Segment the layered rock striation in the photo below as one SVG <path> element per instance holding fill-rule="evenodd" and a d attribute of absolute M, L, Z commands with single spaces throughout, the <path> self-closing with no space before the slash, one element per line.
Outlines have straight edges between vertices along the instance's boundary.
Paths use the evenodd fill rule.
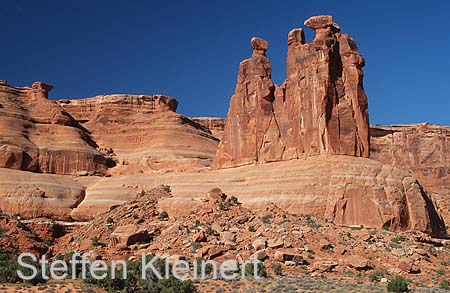
<path fill-rule="evenodd" d="M 253 56 L 241 62 L 235 91 L 231 99 L 224 134 L 213 164 L 213 168 L 226 168 L 252 164 L 294 159 L 323 154 L 334 154 L 369 157 L 368 105 L 363 86 L 363 72 L 364 60 L 360 54 L 354 41 L 350 36 L 340 33 L 340 29 L 330 16 L 316 16 L 305 21 L 305 26 L 317 31 L 313 42 L 306 44 L 303 29 L 294 29 L 288 33 L 288 54 L 286 64 L 287 79 L 280 87 L 274 85 L 271 79 L 271 72 L 269 60 L 265 55 L 268 45 L 266 41 L 258 38 L 252 38 Z"/>
<path fill-rule="evenodd" d="M 168 172 L 204 169 L 210 165 L 214 157 L 219 140 L 213 136 L 207 127 L 175 112 L 178 105 L 177 99 L 161 95 L 136 95 L 114 94 L 74 100 L 58 100 L 59 104 L 82 125 L 91 132 L 92 137 L 101 148 L 109 150 L 118 166 L 108 171 L 112 174 L 127 174 Z"/>
<path fill-rule="evenodd" d="M 79 172 L 90 172 L 94 174 L 104 174 L 108 166 L 111 162 L 97 150 L 97 146 L 87 131 L 54 101 L 48 100 L 48 92 L 53 88 L 49 84 L 38 82 L 34 83 L 32 87 L 17 88 L 2 82 L 0 88 L 0 167 L 36 172 L 60 174 L 73 174 Z"/>

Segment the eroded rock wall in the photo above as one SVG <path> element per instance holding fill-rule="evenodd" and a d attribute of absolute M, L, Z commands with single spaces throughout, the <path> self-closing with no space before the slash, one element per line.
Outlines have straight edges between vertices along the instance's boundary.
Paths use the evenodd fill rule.
<path fill-rule="evenodd" d="M 256 38 L 252 39 L 253 52 L 252 57 L 241 62 L 235 91 L 231 99 L 223 137 L 213 164 L 213 168 L 226 168 L 252 164 L 294 159 L 323 154 L 333 154 L 369 157 L 368 105 L 363 86 L 363 72 L 364 60 L 360 54 L 353 39 L 345 34 L 340 34 L 340 27 L 334 23 L 331 16 L 317 16 L 304 21 L 306 26 L 316 31 L 316 35 L 313 42 L 306 44 L 303 29 L 294 29 L 288 33 L 288 54 L 286 64 L 287 79 L 280 87 L 275 86 L 271 79 L 270 63 L 265 55 L 268 45 L 266 41 Z"/>
<path fill-rule="evenodd" d="M 19 88 L 11 86 L 3 82 L 0 87 L 0 167 L 46 173 L 63 174 L 74 174 L 78 172 L 89 172 L 93 174 L 104 174 L 107 168 L 108 159 L 97 150 L 97 146 L 83 127 L 78 123 L 54 101 L 48 100 L 48 93 L 53 87 L 40 82 L 35 82 L 31 88 Z"/>

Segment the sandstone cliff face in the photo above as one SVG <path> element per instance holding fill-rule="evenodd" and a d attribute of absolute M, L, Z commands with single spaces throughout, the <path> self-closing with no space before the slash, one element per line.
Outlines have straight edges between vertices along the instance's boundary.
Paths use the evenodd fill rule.
<path fill-rule="evenodd" d="M 370 127 L 371 145 L 371 158 L 387 164 L 391 164 L 414 174 L 429 193 L 442 193 L 450 195 L 450 127 L 444 126 L 425 124 L 409 125 L 375 126 Z"/>
<path fill-rule="evenodd" d="M 288 33 L 288 55 L 286 65 L 287 79 L 280 87 L 276 87 L 271 80 L 271 73 L 269 60 L 265 55 L 268 46 L 266 41 L 254 38 L 251 43 L 254 50 L 251 58 L 241 62 L 236 88 L 231 100 L 223 137 L 213 164 L 213 168 L 223 168 L 292 159 L 323 154 L 339 154 L 365 157 L 369 157 L 368 106 L 362 83 L 364 60 L 359 53 L 356 45 L 352 38 L 345 34 L 340 34 L 340 27 L 332 21 L 331 16 L 317 16 L 304 21 L 306 26 L 316 31 L 316 36 L 310 44 L 305 44 L 303 29 L 295 29 Z"/>
<path fill-rule="evenodd" d="M 32 88 L 17 88 L 2 82 L 0 88 L 0 167 L 37 172 L 61 174 L 71 174 L 82 171 L 103 174 L 107 168 L 108 160 L 96 150 L 97 145 L 92 141 L 88 133 L 68 114 L 55 102 L 48 100 L 48 93 L 53 86 L 38 82 L 34 83 Z"/>
<path fill-rule="evenodd" d="M 186 117 L 175 112 L 178 104 L 175 99 L 160 95 L 149 96 L 141 95 L 106 95 L 76 100 L 60 100 L 59 104 L 92 133 L 92 137 L 101 148 L 110 149 L 117 164 L 115 168 L 110 169 L 110 174 L 126 174 L 166 172 L 193 170 L 200 170 L 209 166 L 214 156 L 219 141 L 214 138 L 206 127 Z"/>
<path fill-rule="evenodd" d="M 226 118 L 214 117 L 193 117 L 192 120 L 208 128 L 213 136 L 220 140 L 222 139 L 225 125 L 226 121 Z"/>

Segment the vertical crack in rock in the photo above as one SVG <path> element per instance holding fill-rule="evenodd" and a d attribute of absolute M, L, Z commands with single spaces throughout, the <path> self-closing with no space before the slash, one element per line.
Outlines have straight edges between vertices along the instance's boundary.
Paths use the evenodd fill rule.
<path fill-rule="evenodd" d="M 217 169 L 233 167 L 257 163 L 295 159 L 301 157 L 325 154 L 336 154 L 363 157 L 369 157 L 369 136 L 368 105 L 362 82 L 364 61 L 353 39 L 345 34 L 340 34 L 340 28 L 333 20 L 331 16 L 315 16 L 305 21 L 305 26 L 314 30 L 316 34 L 314 40 L 310 43 L 306 44 L 303 30 L 299 28 L 291 30 L 288 34 L 288 51 L 286 63 L 286 79 L 281 86 L 275 86 L 271 79 L 270 63 L 265 54 L 269 43 L 259 38 L 252 38 L 252 57 L 241 62 L 235 91 L 231 99 L 224 134 L 212 166 Z M 241 129 L 235 129 L 237 124 L 241 125 Z M 272 126 L 273 121 L 276 121 L 276 127 Z"/>

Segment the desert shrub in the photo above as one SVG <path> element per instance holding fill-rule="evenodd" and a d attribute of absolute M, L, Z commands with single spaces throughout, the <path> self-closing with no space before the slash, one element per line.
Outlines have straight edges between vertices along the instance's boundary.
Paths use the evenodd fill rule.
<path fill-rule="evenodd" d="M 196 251 L 202 247 L 202 245 L 198 242 L 194 242 L 192 245 L 193 250 Z"/>
<path fill-rule="evenodd" d="M 450 282 L 447 280 L 445 279 L 441 281 L 440 284 L 440 288 L 444 290 L 450 290 Z"/>
<path fill-rule="evenodd" d="M 238 198 L 235 196 L 231 196 L 230 201 L 230 202 L 234 204 L 238 204 L 239 202 L 238 203 Z"/>
<path fill-rule="evenodd" d="M 29 229 L 27 225 L 26 224 L 19 220 L 16 224 L 16 227 L 25 231 L 28 231 Z"/>
<path fill-rule="evenodd" d="M 407 280 L 403 277 L 399 276 L 395 276 L 391 281 L 390 280 L 387 286 L 387 291 L 390 292 L 407 292 L 408 290 L 408 284 Z"/>
<path fill-rule="evenodd" d="M 379 269 L 374 271 L 369 275 L 369 277 L 370 281 L 374 282 L 378 282 L 383 278 L 385 278 L 388 273 L 389 272 L 385 269 Z"/>
<path fill-rule="evenodd" d="M 95 247 L 102 246 L 104 245 L 98 241 L 101 239 L 97 236 L 95 236 L 91 238 L 92 247 L 93 246 L 97 246 Z"/>
<path fill-rule="evenodd" d="M 163 220 L 169 218 L 169 216 L 167 212 L 165 211 L 161 211 L 159 214 L 160 219 Z"/>
<path fill-rule="evenodd" d="M 6 228 L 2 227 L 0 227 L 0 238 L 2 238 L 6 235 L 4 235 L 8 230 Z"/>
<path fill-rule="evenodd" d="M 248 231 L 251 232 L 256 232 L 256 230 L 254 226 L 252 225 L 251 224 L 248 228 Z"/>
<path fill-rule="evenodd" d="M 256 265 L 256 275 L 259 277 L 267 277 L 267 274 L 265 266 L 262 262 L 258 262 Z M 246 263 L 244 268 L 246 277 L 253 277 L 255 274 L 254 267 L 255 269 L 255 265 L 252 261 L 252 263 Z"/>
<path fill-rule="evenodd" d="M 312 217 L 311 215 L 306 215 L 305 218 L 306 226 L 307 224 L 310 228 L 314 229 L 317 229 L 321 227 Z"/>
<path fill-rule="evenodd" d="M 0 253 L 0 283 L 13 283 L 26 282 L 23 280 L 17 275 L 17 270 L 21 270 L 24 275 L 30 275 L 33 273 L 30 269 L 20 266 L 18 262 L 15 257 L 9 254 L 5 253 Z M 37 273 L 35 278 L 27 282 L 35 285 L 47 282 L 42 277 L 41 266 L 36 262 L 34 262 L 30 259 L 23 259 L 29 264 L 34 265 L 37 269 Z"/>
<path fill-rule="evenodd" d="M 282 269 L 280 264 L 278 263 L 273 263 L 272 266 L 271 266 L 275 274 L 279 276 L 282 275 Z"/>
<path fill-rule="evenodd" d="M 442 276 L 445 275 L 445 270 L 442 266 L 441 268 L 436 269 L 436 272 L 437 274 Z"/>
<path fill-rule="evenodd" d="M 231 205 L 231 203 L 229 202 L 220 202 L 218 206 L 219 208 L 219 210 L 228 210 L 228 209 Z"/>
<path fill-rule="evenodd" d="M 201 276 L 202 274 L 202 263 L 205 262 L 206 262 L 206 260 L 202 258 L 198 258 L 195 260 L 197 265 L 196 266 L 196 272 L 198 276 Z M 206 276 L 210 275 L 213 271 L 213 267 L 212 264 L 208 263 L 206 263 L 205 266 L 205 274 Z"/>
<path fill-rule="evenodd" d="M 270 214 L 268 214 L 261 217 L 261 219 L 262 223 L 266 224 L 270 224 L 271 222 L 271 220 L 273 216 Z"/>
<path fill-rule="evenodd" d="M 107 224 L 111 225 L 111 223 L 112 225 L 114 221 L 113 220 L 111 217 L 108 217 L 107 220 Z"/>
<path fill-rule="evenodd" d="M 398 244 L 408 239 L 405 239 L 407 238 L 402 235 L 394 237 L 391 240 L 391 242 Z"/>
<path fill-rule="evenodd" d="M 185 281 L 178 280 L 172 275 L 167 279 L 163 278 L 159 279 L 157 275 L 151 270 L 146 270 L 146 279 L 142 278 L 142 269 L 141 262 L 129 261 L 127 263 L 127 278 L 123 280 L 123 274 L 118 274 L 114 280 L 110 277 L 111 269 L 108 269 L 108 275 L 105 279 L 99 280 L 93 278 L 89 274 L 84 282 L 104 289 L 110 292 L 130 292 L 141 293 L 146 292 L 155 293 L 159 292 L 178 293 L 189 293 L 198 292 L 192 281 L 189 280 Z M 165 272 L 165 261 L 159 259 L 153 263 L 153 265 L 163 277 Z M 154 255 L 150 255 L 146 257 L 151 260 Z"/>

